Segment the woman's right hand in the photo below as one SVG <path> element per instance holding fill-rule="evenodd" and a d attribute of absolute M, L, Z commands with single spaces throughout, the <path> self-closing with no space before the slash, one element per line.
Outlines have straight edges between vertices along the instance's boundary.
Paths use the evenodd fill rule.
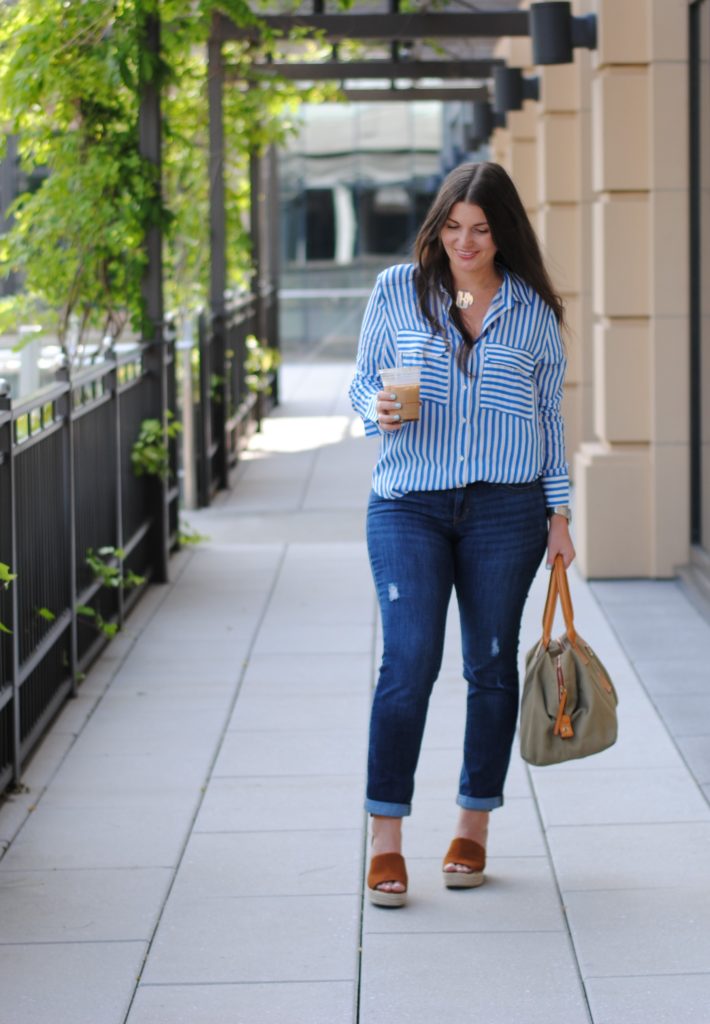
<path fill-rule="evenodd" d="M 380 392 L 376 396 L 377 419 L 378 425 L 382 430 L 391 432 L 400 430 L 403 426 L 400 415 L 401 403 L 398 401 L 396 391 L 392 389 Z"/>

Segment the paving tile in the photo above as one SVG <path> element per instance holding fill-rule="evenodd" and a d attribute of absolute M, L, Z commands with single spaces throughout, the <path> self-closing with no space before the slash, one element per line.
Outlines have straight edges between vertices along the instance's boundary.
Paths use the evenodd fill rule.
<path fill-rule="evenodd" d="M 254 651 L 259 654 L 284 652 L 305 653 L 311 651 L 331 653 L 338 653 L 346 657 L 353 653 L 364 653 L 370 651 L 372 628 L 370 622 L 331 624 L 326 627 L 316 622 L 306 624 L 300 623 L 292 623 L 279 629 L 270 628 L 267 619 L 254 645 Z"/>
<path fill-rule="evenodd" d="M 364 944 L 359 1024 L 392 1024 L 396 1022 L 427 1024 L 444 1020 L 479 1021 L 499 1021 L 505 1024 L 588 1024 L 589 1020 L 581 987 L 577 979 L 567 936 L 561 933 L 513 933 L 368 935 Z"/>
<path fill-rule="evenodd" d="M 394 914 L 389 910 L 366 904 L 364 916 L 365 946 L 370 934 L 414 933 L 563 931 L 565 927 L 560 903 L 547 857 L 497 857 L 490 860 L 483 886 L 468 890 L 446 890 L 443 885 L 441 863 L 444 848 L 436 859 L 406 858 L 409 881 L 406 913 Z"/>
<path fill-rule="evenodd" d="M 548 830 L 547 836 L 560 886 L 563 891 L 588 890 L 643 889 L 696 886 L 700 890 L 708 886 L 708 851 L 710 847 L 710 821 L 686 823 L 553 827 Z"/>
<path fill-rule="evenodd" d="M 347 729 L 359 725 L 365 732 L 368 724 L 370 700 L 363 688 L 361 693 L 352 695 L 344 694 L 314 694 L 306 701 L 300 693 L 257 696 L 241 692 L 229 725 L 230 730 L 251 730 L 255 729 L 296 730 L 319 728 Z"/>
<path fill-rule="evenodd" d="M 603 770 L 591 768 L 585 771 L 555 770 L 533 772 L 534 786 L 546 826 L 616 823 L 639 823 L 710 820 L 710 809 L 686 769 L 649 769 Z"/>
<path fill-rule="evenodd" d="M 214 776 L 245 775 L 280 775 L 297 774 L 302 776 L 313 775 L 353 775 L 362 771 L 366 755 L 366 735 L 364 730 L 331 730 L 324 725 L 322 729 L 293 732 L 276 732 L 265 730 L 248 732 L 227 732 L 214 769 Z"/>
<path fill-rule="evenodd" d="M 176 625 L 174 630 L 160 638 L 153 639 L 153 633 L 149 634 L 150 638 L 141 639 L 140 651 L 135 651 L 125 664 L 129 668 L 137 667 L 141 672 L 153 663 L 161 666 L 177 663 L 191 666 L 197 671 L 215 662 L 219 665 L 233 665 L 240 666 L 248 652 L 253 635 L 253 628 L 244 629 L 238 637 L 233 634 L 226 635 L 218 640 L 214 638 L 203 641 L 197 641 L 189 633 Z"/>
<path fill-rule="evenodd" d="M 639 579 L 637 580 L 593 581 L 589 584 L 590 591 L 596 596 L 603 606 L 637 606 L 683 609 L 689 608 L 689 603 L 676 581 L 667 581 Z"/>
<path fill-rule="evenodd" d="M 565 906 L 583 977 L 688 973 L 707 973 L 710 960 L 710 931 L 707 926 L 710 910 L 710 891 L 706 886 L 698 891 L 698 887 L 574 892 L 565 893 Z"/>
<path fill-rule="evenodd" d="M 196 832 L 241 831 L 277 831 L 295 829 L 346 829 L 361 824 L 363 819 L 364 783 L 362 771 L 352 775 L 272 776 L 212 777 L 195 825 Z"/>
<path fill-rule="evenodd" d="M 709 677 L 707 659 L 675 657 L 666 659 L 658 658 L 637 658 L 633 663 L 645 688 L 651 695 L 672 695 L 683 696 L 687 694 L 707 694 Z"/>
<path fill-rule="evenodd" d="M 13 943 L 126 940 L 149 940 L 164 902 L 172 876 L 171 869 L 136 869 L 105 871 L 16 871 L 6 870 L 6 862 L 0 862 L 0 944 Z"/>
<path fill-rule="evenodd" d="M 84 744 L 83 738 L 58 770 L 44 799 L 49 804 L 72 806 L 96 806 L 105 801 L 115 806 L 128 806 L 135 800 L 136 804 L 165 801 L 182 802 L 184 791 L 192 787 L 195 792 L 204 779 L 216 744 L 214 735 L 209 741 L 202 735 L 191 750 L 187 743 L 183 747 L 170 745 L 154 737 L 152 750 L 142 743 L 126 743 L 127 749 L 117 753 L 110 749 L 100 754 L 100 742 Z M 219 728 L 218 719 L 210 718 L 213 729 L 216 734 Z"/>
<path fill-rule="evenodd" d="M 709 1018 L 708 1011 L 710 1004 L 710 973 L 700 974 L 683 974 L 618 978 L 592 978 L 587 980 L 586 985 L 595 1024 L 680 1024 L 707 1024 Z"/>
<path fill-rule="evenodd" d="M 53 792 L 45 795 L 37 812 L 31 815 L 3 859 L 3 868 L 15 870 L 46 870 L 67 868 L 168 867 L 176 864 L 201 795 L 201 786 L 198 782 L 189 791 L 182 786 L 171 794 L 125 794 L 116 798 L 99 794 L 94 801 L 68 799 L 63 803 Z"/>
<path fill-rule="evenodd" d="M 355 983 L 351 980 L 339 982 L 322 982 L 222 985 L 181 985 L 139 986 L 126 1024 L 355 1024 Z"/>
<path fill-rule="evenodd" d="M 678 737 L 705 736 L 708 749 L 710 749 L 710 692 L 703 695 L 695 694 L 687 694 L 680 700 L 675 697 L 657 695 L 654 699 L 656 705 L 673 735 Z"/>
<path fill-rule="evenodd" d="M 74 943 L 4 945 L 0 957 L 0 990 L 2 997 L 3 1024 L 124 1024 L 147 945 L 141 942 Z"/>
<path fill-rule="evenodd" d="M 363 841 L 361 823 L 357 822 L 349 830 L 310 830 L 270 832 L 205 833 L 191 836 L 182 861 L 173 892 L 175 900 L 216 899 L 231 899 L 244 896 L 346 895 L 359 893 L 362 874 Z"/>
<path fill-rule="evenodd" d="M 88 781 L 94 765 L 103 773 L 108 784 L 112 785 L 115 779 L 123 781 L 145 771 L 145 765 L 150 764 L 154 778 L 190 767 L 198 761 L 204 763 L 215 751 L 219 735 L 226 721 L 233 696 L 232 689 L 224 687 L 216 691 L 200 692 L 184 699 L 177 691 L 170 702 L 168 695 L 136 692 L 112 695 L 83 733 L 76 749 L 62 766 L 56 780 L 63 783 L 69 778 L 84 777 Z"/>
<path fill-rule="evenodd" d="M 613 624 L 624 648 L 632 659 L 647 660 L 659 659 L 671 660 L 681 651 L 683 657 L 703 660 L 706 655 L 710 641 L 710 627 L 696 612 L 679 609 L 674 616 L 665 608 L 642 607 L 635 608 L 615 608 L 613 614 Z"/>
<path fill-rule="evenodd" d="M 236 509 L 228 509 L 219 517 L 215 516 L 204 526 L 213 542 L 231 541 L 237 535 L 242 543 L 263 544 L 273 542 L 274 537 L 287 544 L 312 543 L 314 539 L 323 544 L 350 542 L 364 544 L 365 538 L 365 510 L 367 493 L 357 507 L 353 508 L 348 502 L 344 507 L 327 506 L 321 499 L 314 508 L 308 496 L 304 500 L 304 506 L 298 509 L 298 514 L 278 508 L 244 513 Z"/>
<path fill-rule="evenodd" d="M 682 756 L 696 780 L 702 785 L 710 785 L 710 736 L 703 735 L 699 736 L 681 736 L 676 740 Z"/>
<path fill-rule="evenodd" d="M 246 695 L 250 693 L 267 694 L 297 693 L 305 699 L 316 693 L 369 693 L 372 685 L 373 668 L 371 650 L 360 654 L 352 653 L 345 658 L 336 653 L 309 652 L 305 654 L 288 653 L 255 653 L 250 656 L 241 691 Z"/>
<path fill-rule="evenodd" d="M 205 983 L 287 981 L 341 981 L 353 979 L 355 975 L 359 916 L 359 896 L 302 896 L 170 901 L 163 915 L 143 977 L 146 983 L 200 982 Z"/>

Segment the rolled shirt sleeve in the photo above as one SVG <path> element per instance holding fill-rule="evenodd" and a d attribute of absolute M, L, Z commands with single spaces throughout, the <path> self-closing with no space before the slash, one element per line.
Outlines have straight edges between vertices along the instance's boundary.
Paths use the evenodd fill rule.
<path fill-rule="evenodd" d="M 387 323 L 383 293 L 382 281 L 379 277 L 368 302 L 361 327 L 356 364 L 356 372 L 349 389 L 349 396 L 353 409 L 363 418 L 366 436 L 381 434 L 377 421 L 376 397 L 383 387 L 379 374 L 379 367 L 396 365 L 396 344 L 391 338 Z"/>
<path fill-rule="evenodd" d="M 557 320 L 554 314 L 550 309 L 548 319 L 543 356 L 536 365 L 535 380 L 538 396 L 538 412 L 542 441 L 542 469 L 541 478 L 547 506 L 568 505 L 570 496 L 568 466 L 565 455 L 564 425 L 561 409 L 564 379 L 567 362 Z"/>

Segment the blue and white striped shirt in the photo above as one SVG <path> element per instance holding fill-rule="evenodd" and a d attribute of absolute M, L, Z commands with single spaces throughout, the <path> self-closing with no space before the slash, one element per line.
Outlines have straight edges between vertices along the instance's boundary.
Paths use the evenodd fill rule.
<path fill-rule="evenodd" d="M 485 316 L 479 341 L 474 346 L 467 373 L 456 364 L 456 350 L 464 342 L 449 315 L 451 298 L 443 289 L 436 315 L 446 329 L 445 336 L 436 335 L 420 311 L 413 281 L 413 264 L 391 266 L 379 275 L 363 319 L 355 373 L 349 392 L 353 408 L 363 417 L 366 435 L 382 434 L 379 458 L 373 472 L 373 490 L 383 498 L 395 498 L 410 491 L 450 489 L 478 481 L 520 483 L 541 479 L 548 506 L 569 504 L 569 484 L 560 407 L 566 359 L 555 315 L 534 290 L 508 271 Z M 377 423 L 376 394 L 383 390 L 378 368 L 397 365 L 398 352 L 403 365 L 421 365 L 421 413 L 419 421 L 406 422 L 399 431 L 381 432 Z"/>

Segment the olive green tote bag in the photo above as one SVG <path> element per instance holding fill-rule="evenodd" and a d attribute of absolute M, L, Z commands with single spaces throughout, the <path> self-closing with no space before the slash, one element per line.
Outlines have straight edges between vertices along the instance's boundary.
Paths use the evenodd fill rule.
<path fill-rule="evenodd" d="M 525 679 L 521 707 L 520 737 L 521 755 L 528 763 L 540 766 L 554 764 L 591 755 L 610 747 L 617 739 L 617 693 L 606 670 L 589 645 L 576 631 L 568 582 L 562 556 L 557 556 L 551 574 L 543 618 L 542 639 L 527 653 Z M 551 635 L 558 596 L 561 603 L 566 630 L 562 637 L 552 640 Z"/>

